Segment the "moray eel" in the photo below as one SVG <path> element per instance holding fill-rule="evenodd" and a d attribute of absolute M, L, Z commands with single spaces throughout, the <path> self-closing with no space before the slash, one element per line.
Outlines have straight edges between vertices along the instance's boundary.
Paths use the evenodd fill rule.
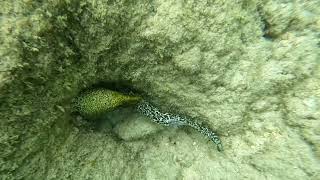
<path fill-rule="evenodd" d="M 153 106 L 149 103 L 143 100 L 139 102 L 137 108 L 140 113 L 148 117 L 153 120 L 153 122 L 167 126 L 173 126 L 177 127 L 182 126 L 187 126 L 191 127 L 207 137 L 216 144 L 218 151 L 223 151 L 223 146 L 221 141 L 218 135 L 207 127 L 204 127 L 199 124 L 194 122 L 187 118 L 172 114 L 168 113 L 164 113 L 160 111 L 159 110 L 159 109 Z"/>
<path fill-rule="evenodd" d="M 75 110 L 85 117 L 89 119 L 93 119 L 115 109 L 120 106 L 127 105 L 134 105 L 139 113 L 150 118 L 155 123 L 167 126 L 175 127 L 188 126 L 196 130 L 207 137 L 216 144 L 218 151 L 223 151 L 222 143 L 218 135 L 210 129 L 190 120 L 190 118 L 182 117 L 183 116 L 168 113 L 164 113 L 154 106 L 149 103 L 138 96 L 126 95 L 119 92 L 114 91 L 106 89 L 94 89 L 86 92 L 77 97 L 74 102 L 74 106 Z"/>
<path fill-rule="evenodd" d="M 77 97 L 73 103 L 73 104 L 75 111 L 79 112 L 80 114 L 88 119 L 93 119 L 100 116 L 121 106 L 133 104 L 135 104 L 141 100 L 141 97 L 137 96 L 132 96 L 123 94 L 119 92 L 106 89 L 93 89 L 95 90 L 90 90 L 83 93 L 78 97 Z"/>

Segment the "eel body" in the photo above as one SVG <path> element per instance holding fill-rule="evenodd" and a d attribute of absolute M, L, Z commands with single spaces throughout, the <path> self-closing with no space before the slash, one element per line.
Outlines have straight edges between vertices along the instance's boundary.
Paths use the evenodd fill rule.
<path fill-rule="evenodd" d="M 219 151 L 222 151 L 223 149 L 222 143 L 219 137 L 214 131 L 195 122 L 188 118 L 173 114 L 161 112 L 158 108 L 152 105 L 138 96 L 128 95 L 119 92 L 106 89 L 94 89 L 86 92 L 77 97 L 74 102 L 74 106 L 75 110 L 88 119 L 94 119 L 106 113 L 115 109 L 120 106 L 125 105 L 135 105 L 137 109 L 141 114 L 150 118 L 153 122 L 167 126 L 176 127 L 187 126 L 191 127 L 207 137 L 216 144 Z"/>
<path fill-rule="evenodd" d="M 138 105 L 137 108 L 140 113 L 148 117 L 154 121 L 156 123 L 161 124 L 167 126 L 172 126 L 176 127 L 183 126 L 187 126 L 191 127 L 207 137 L 213 142 L 216 144 L 218 151 L 223 151 L 223 146 L 221 141 L 218 135 L 210 129 L 188 119 L 189 118 L 181 117 L 181 116 L 168 113 L 164 113 L 162 112 L 157 108 L 149 103 L 145 101 L 141 101 Z"/>

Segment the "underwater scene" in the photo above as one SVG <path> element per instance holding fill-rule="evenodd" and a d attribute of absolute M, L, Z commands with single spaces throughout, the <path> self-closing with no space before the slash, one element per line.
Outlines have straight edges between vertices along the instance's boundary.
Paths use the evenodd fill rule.
<path fill-rule="evenodd" d="M 0 8 L 0 180 L 320 180 L 320 0 L 101 0 L 1 0 Z"/>

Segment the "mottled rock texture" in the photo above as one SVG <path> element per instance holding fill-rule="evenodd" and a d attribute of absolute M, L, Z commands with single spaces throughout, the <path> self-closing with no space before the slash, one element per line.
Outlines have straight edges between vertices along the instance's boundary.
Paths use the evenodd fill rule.
<path fill-rule="evenodd" d="M 315 179 L 320 179 L 320 0 L 223 0 L 219 1 L 207 0 L 143 0 L 139 1 L 119 0 L 52 0 L 36 1 L 32 0 L 10 1 L 0 1 L 0 93 L 0 179 Z M 152 123 L 132 109 L 120 109 L 110 113 L 93 125 L 72 112 L 71 101 L 79 92 L 95 84 L 108 82 L 123 83 L 140 92 L 143 97 L 157 106 L 165 112 L 177 113 L 191 117 L 199 123 L 205 124 L 216 131 L 221 137 L 225 147 L 223 153 L 218 152 L 213 144 L 191 129 L 166 128 Z"/>

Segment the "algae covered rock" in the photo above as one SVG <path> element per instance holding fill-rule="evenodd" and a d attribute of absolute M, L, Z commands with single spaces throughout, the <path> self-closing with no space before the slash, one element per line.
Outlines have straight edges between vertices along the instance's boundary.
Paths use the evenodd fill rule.
<path fill-rule="evenodd" d="M 320 179 L 320 131 L 320 93 L 320 48 L 319 44 L 320 20 L 320 1 L 268 0 L 151 0 L 130 1 L 126 0 L 45 0 L 41 1 L 25 0 L 17 2 L 7 0 L 0 3 L 0 179 L 193 179 Z M 83 91 L 101 82 L 127 82 L 132 88 L 142 92 L 144 98 L 164 112 L 186 115 L 193 121 L 216 131 L 224 145 L 223 153 L 216 151 L 209 140 L 189 128 L 166 128 L 151 123 L 129 108 L 124 111 L 108 111 L 135 102 L 140 98 L 103 90 L 97 90 L 79 95 Z M 77 126 L 78 116 L 73 115 L 74 107 L 84 116 L 96 116 L 107 112 L 106 120 L 93 126 Z"/>

